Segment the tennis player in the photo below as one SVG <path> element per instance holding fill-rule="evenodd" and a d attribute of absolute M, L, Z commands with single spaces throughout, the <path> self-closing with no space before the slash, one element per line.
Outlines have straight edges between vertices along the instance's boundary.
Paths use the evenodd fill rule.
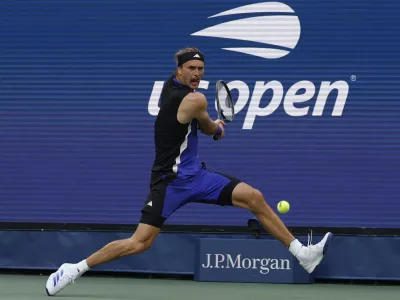
<path fill-rule="evenodd" d="M 150 183 L 150 190 L 142 210 L 142 215 L 138 226 L 134 234 L 129 238 L 111 242 L 87 258 L 75 264 L 68 263 L 64 264 L 54 273 L 49 276 L 46 285 L 46 291 L 49 296 L 55 295 L 90 269 L 94 267 L 126 256 L 139 254 L 150 248 L 164 223 L 172 213 L 187 203 L 196 202 L 226 206 L 234 206 L 249 210 L 257 217 L 267 232 L 283 243 L 298 260 L 300 264 L 307 272 L 311 273 L 323 258 L 332 237 L 332 233 L 327 233 L 318 244 L 305 246 L 292 235 L 267 203 L 260 191 L 236 178 L 207 170 L 205 164 L 201 162 L 198 156 L 198 128 L 204 134 L 211 136 L 216 134 L 221 139 L 225 134 L 225 123 L 220 120 L 211 120 L 207 112 L 207 99 L 202 93 L 196 91 L 204 73 L 204 55 L 196 48 L 185 48 L 175 54 L 177 68 L 164 85 L 161 96 L 160 110 L 154 125 L 155 156 Z"/>

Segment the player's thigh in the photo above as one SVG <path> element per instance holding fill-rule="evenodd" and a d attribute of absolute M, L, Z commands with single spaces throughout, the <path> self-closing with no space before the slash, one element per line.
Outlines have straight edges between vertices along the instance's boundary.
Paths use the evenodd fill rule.
<path fill-rule="evenodd" d="M 177 181 L 175 177 L 171 178 L 160 180 L 153 184 L 142 209 L 142 216 L 140 220 L 140 223 L 149 225 L 157 228 L 161 228 L 166 220 L 178 209 L 182 206 L 186 204 L 192 195 L 193 192 L 191 188 L 182 184 L 177 184 Z"/>
<path fill-rule="evenodd" d="M 203 170 L 201 176 L 198 177 L 197 184 L 198 186 L 196 196 L 196 202 L 211 204 L 216 204 L 224 206 L 232 206 L 232 193 L 234 189 L 241 181 L 236 178 L 222 173 L 216 172 L 212 172 L 207 170 Z"/>
<path fill-rule="evenodd" d="M 251 210 L 253 211 L 258 209 L 260 207 L 266 205 L 262 194 L 259 190 L 254 188 L 247 183 L 241 182 L 235 188 L 232 193 L 232 202 L 233 206 L 239 207 Z"/>
<path fill-rule="evenodd" d="M 149 226 L 156 228 L 161 228 L 163 225 L 166 219 L 163 215 L 163 210 L 165 203 L 168 186 L 170 182 L 169 180 L 165 180 L 159 179 L 151 184 L 151 187 L 141 212 L 143 212 L 139 223 L 144 225 L 141 231 L 145 234 L 146 232 L 151 231 L 148 227 Z"/>

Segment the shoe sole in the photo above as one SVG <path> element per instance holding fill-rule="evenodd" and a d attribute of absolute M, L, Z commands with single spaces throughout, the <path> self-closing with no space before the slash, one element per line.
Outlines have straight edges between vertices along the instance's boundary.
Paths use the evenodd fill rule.
<path fill-rule="evenodd" d="M 49 296 L 53 296 L 55 295 L 51 295 L 49 292 L 48 288 L 47 287 L 47 282 L 45 286 L 46 294 Z"/>
<path fill-rule="evenodd" d="M 47 287 L 47 283 L 46 281 L 45 290 L 47 295 L 50 296 L 54 296 L 50 294 L 48 288 Z M 51 277 L 54 273 L 50 275 Z"/>

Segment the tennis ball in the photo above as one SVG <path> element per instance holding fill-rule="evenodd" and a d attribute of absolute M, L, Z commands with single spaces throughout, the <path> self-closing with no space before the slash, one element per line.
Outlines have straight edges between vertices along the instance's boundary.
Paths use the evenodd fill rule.
<path fill-rule="evenodd" d="M 286 201 L 283 200 L 278 203 L 277 208 L 279 212 L 285 214 L 283 213 L 287 213 L 290 209 L 290 204 Z"/>

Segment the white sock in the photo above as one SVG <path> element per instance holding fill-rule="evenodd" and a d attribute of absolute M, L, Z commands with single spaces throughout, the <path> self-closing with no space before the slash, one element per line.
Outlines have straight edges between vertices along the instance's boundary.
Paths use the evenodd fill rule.
<path fill-rule="evenodd" d="M 89 270 L 90 268 L 87 264 L 86 260 L 83 260 L 77 264 L 77 268 L 79 269 L 79 273 L 83 273 Z"/>
<path fill-rule="evenodd" d="M 289 251 L 296 257 L 300 250 L 303 246 L 296 238 L 295 240 L 293 240 L 289 246 Z"/>

